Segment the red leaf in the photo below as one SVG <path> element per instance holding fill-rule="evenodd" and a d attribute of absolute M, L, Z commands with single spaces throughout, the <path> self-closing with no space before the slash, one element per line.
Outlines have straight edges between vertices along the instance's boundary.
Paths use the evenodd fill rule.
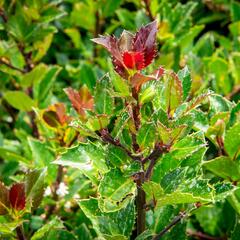
<path fill-rule="evenodd" d="M 81 116 L 85 116 L 85 109 L 93 110 L 93 105 L 94 103 L 92 95 L 91 95 L 86 86 L 83 86 L 79 91 L 79 92 L 75 90 L 70 87 L 70 88 L 65 89 L 65 91 L 69 98 L 74 108 Z"/>
<path fill-rule="evenodd" d="M 133 51 L 139 52 L 143 52 L 144 53 L 145 63 L 145 67 L 149 65 L 156 56 L 156 43 L 157 25 L 157 21 L 155 20 L 147 25 L 140 28 L 138 32 L 136 34 L 133 40 Z"/>
<path fill-rule="evenodd" d="M 131 78 L 131 82 L 132 86 L 133 87 L 138 91 L 139 91 L 142 85 L 143 84 L 151 80 L 157 80 L 161 78 L 164 73 L 164 68 L 160 67 L 150 75 L 144 75 L 140 73 L 133 74 L 135 75 Z"/>
<path fill-rule="evenodd" d="M 118 41 L 118 46 L 121 51 L 121 52 L 128 51 L 132 51 L 132 46 L 133 48 L 132 44 L 134 36 L 133 34 L 125 30 L 124 30 L 121 35 Z"/>
<path fill-rule="evenodd" d="M 118 44 L 118 40 L 113 36 L 99 36 L 101 37 L 92 39 L 92 41 L 103 46 L 104 47 L 111 53 L 112 57 L 113 57 L 119 61 L 122 62 L 122 58 L 120 50 Z"/>
<path fill-rule="evenodd" d="M 123 53 L 123 61 L 126 67 L 130 69 L 135 69 L 140 70 L 144 68 L 145 66 L 144 62 L 144 58 L 143 53 L 139 52 L 127 52 L 127 51 Z"/>
<path fill-rule="evenodd" d="M 25 185 L 22 183 L 18 183 L 13 185 L 12 186 L 9 193 L 9 197 L 10 203 L 12 207 L 13 208 L 17 210 L 23 210 L 25 208 L 26 202 L 25 189 Z"/>
<path fill-rule="evenodd" d="M 54 104 L 56 111 L 57 116 L 59 121 L 61 124 L 62 125 L 63 125 L 67 122 L 68 118 L 68 116 L 66 114 L 66 109 L 64 104 L 62 103 L 57 103 L 55 104 Z"/>
<path fill-rule="evenodd" d="M 122 63 L 123 62 L 121 62 L 115 58 L 113 56 L 112 60 L 113 66 L 114 64 L 114 69 L 119 75 L 125 79 L 128 79 L 129 74 L 128 73 L 126 70 L 126 69 Z"/>

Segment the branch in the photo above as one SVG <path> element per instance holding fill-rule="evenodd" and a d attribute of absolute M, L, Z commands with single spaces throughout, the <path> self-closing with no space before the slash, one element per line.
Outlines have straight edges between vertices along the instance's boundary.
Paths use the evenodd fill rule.
<path fill-rule="evenodd" d="M 165 227 L 160 233 L 154 236 L 153 236 L 152 240 L 158 240 L 164 235 L 173 227 L 181 221 L 182 219 L 190 216 L 192 212 L 193 212 L 202 206 L 204 206 L 199 202 L 197 202 L 193 205 L 196 207 L 192 208 L 187 214 L 187 211 L 180 212 L 179 215 L 178 215 L 172 220 L 170 224 Z M 211 203 L 206 203 L 205 206 L 209 205 Z"/>
<path fill-rule="evenodd" d="M 114 139 L 110 134 L 108 130 L 109 129 L 103 129 L 99 131 L 100 135 L 101 139 L 102 137 L 103 142 L 112 144 L 113 145 L 119 147 L 126 152 L 129 157 L 130 157 L 135 161 L 140 161 L 141 163 L 142 158 L 138 156 L 134 156 L 126 147 L 121 144 L 119 140 Z"/>
<path fill-rule="evenodd" d="M 189 236 L 196 237 L 197 239 L 212 240 L 227 240 L 227 237 L 215 237 L 207 235 L 201 232 L 195 232 L 191 230 L 187 230 L 187 235 Z"/>
<path fill-rule="evenodd" d="M 0 64 L 2 64 L 14 70 L 18 71 L 22 73 L 26 73 L 26 70 L 23 70 L 17 67 L 16 67 L 9 63 L 5 60 L 2 58 L 0 60 Z"/>
<path fill-rule="evenodd" d="M 152 172 L 153 168 L 155 165 L 158 158 L 164 153 L 169 151 L 170 146 L 166 145 L 164 145 L 157 143 L 159 144 L 156 144 L 154 149 L 152 153 L 147 157 L 145 159 L 144 158 L 142 162 L 145 163 L 149 160 L 150 160 L 150 163 L 146 171 L 145 177 L 145 181 L 150 179 Z"/>
<path fill-rule="evenodd" d="M 149 17 L 151 21 L 154 21 L 154 18 L 151 12 L 150 7 L 150 0 L 144 0 L 146 10 Z"/>
<path fill-rule="evenodd" d="M 26 238 L 23 231 L 22 224 L 20 227 L 19 225 L 16 229 L 17 236 L 18 240 L 26 240 Z"/>
<path fill-rule="evenodd" d="M 136 100 L 136 104 L 132 106 L 132 111 L 131 113 L 135 127 L 136 131 L 138 131 L 140 127 L 141 123 L 140 118 L 140 107 L 138 101 L 138 93 L 136 89 L 134 88 L 132 88 L 132 95 L 135 100 Z M 132 133 L 132 136 L 133 148 L 135 152 L 138 152 L 139 150 L 140 149 L 138 144 L 137 143 L 136 138 L 136 134 L 134 133 Z"/>
<path fill-rule="evenodd" d="M 5 9 L 0 9 L 0 15 L 5 23 L 8 21 L 8 18 L 4 10 Z"/>
<path fill-rule="evenodd" d="M 185 218 L 187 216 L 186 212 L 181 212 L 179 215 L 174 218 L 170 224 L 166 227 L 158 234 L 153 237 L 152 240 L 158 240 L 165 234 L 173 227 L 178 223 L 182 220 L 181 219 Z"/>
<path fill-rule="evenodd" d="M 228 100 L 232 100 L 232 98 L 236 95 L 240 93 L 240 85 L 236 85 L 232 91 L 232 92 L 225 96 Z"/>

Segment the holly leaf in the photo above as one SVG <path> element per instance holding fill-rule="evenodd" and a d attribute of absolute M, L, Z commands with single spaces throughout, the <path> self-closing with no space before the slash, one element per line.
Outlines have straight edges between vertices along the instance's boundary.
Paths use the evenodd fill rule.
<path fill-rule="evenodd" d="M 155 127 L 153 123 L 144 123 L 140 128 L 137 133 L 137 142 L 138 144 L 142 150 L 148 147 L 153 147 L 156 140 L 156 131 Z"/>
<path fill-rule="evenodd" d="M 228 157 L 224 156 L 220 156 L 212 160 L 204 162 L 203 166 L 207 169 L 212 172 L 216 175 L 228 180 L 233 181 L 238 181 L 240 178 L 240 170 L 237 162 L 236 162 L 232 160 Z"/>
<path fill-rule="evenodd" d="M 32 209 L 36 209 L 40 204 L 42 200 L 44 192 L 44 178 L 46 173 L 46 169 L 38 169 L 40 170 L 35 170 L 31 171 L 27 174 L 25 183 L 26 191 L 26 195 L 27 201 L 31 202 L 31 205 Z"/>
<path fill-rule="evenodd" d="M 240 123 L 237 123 L 227 131 L 225 136 L 224 143 L 224 147 L 229 155 L 232 159 L 236 159 L 238 156 L 240 152 Z"/>
<path fill-rule="evenodd" d="M 97 82 L 94 96 L 95 108 L 96 112 L 99 114 L 104 114 L 111 115 L 114 109 L 114 102 L 113 98 L 110 94 L 110 88 L 109 90 L 110 83 L 110 79 L 109 74 L 106 74 Z"/>
<path fill-rule="evenodd" d="M 178 78 L 182 81 L 183 91 L 183 100 L 185 100 L 188 96 L 191 89 L 191 85 L 192 81 L 191 76 L 189 70 L 187 66 L 185 66 L 182 70 L 178 71 L 178 74 L 177 72 Z"/>
<path fill-rule="evenodd" d="M 85 200 L 81 200 L 79 203 L 80 206 L 85 215 L 91 220 L 93 227 L 97 234 L 105 239 L 115 239 L 113 238 L 125 240 L 129 238 L 132 232 L 134 226 L 135 220 L 135 211 L 134 202 L 132 201 L 124 208 L 120 210 L 115 212 L 106 213 L 99 211 L 99 206 L 98 199 L 93 198 Z"/>
<path fill-rule="evenodd" d="M 122 172 L 118 169 L 114 169 L 107 173 L 106 173 L 100 183 L 99 188 L 99 193 L 102 199 L 103 198 L 104 198 L 112 200 L 117 202 L 121 202 L 128 194 L 133 195 L 135 191 L 136 187 L 135 184 L 131 178 L 129 177 L 124 176 Z"/>

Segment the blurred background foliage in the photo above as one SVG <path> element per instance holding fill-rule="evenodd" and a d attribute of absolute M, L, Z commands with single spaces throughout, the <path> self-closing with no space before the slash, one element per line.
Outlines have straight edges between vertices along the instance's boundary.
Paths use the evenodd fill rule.
<path fill-rule="evenodd" d="M 60 102 L 64 102 L 68 113 L 74 114 L 71 108 L 63 89 L 70 86 L 78 90 L 84 84 L 92 93 L 98 78 L 108 71 L 112 72 L 113 68 L 107 52 L 100 47 L 93 44 L 90 39 L 99 35 L 112 34 L 119 36 L 123 29 L 133 31 L 156 18 L 159 24 L 158 41 L 159 54 L 150 70 L 159 65 L 177 71 L 188 64 L 193 82 L 191 92 L 192 97 L 208 88 L 237 103 L 240 98 L 240 2 L 231 0 L 197 0 L 193 1 L 161 0 L 45 0 L 0 0 L 0 151 L 0 180 L 9 185 L 13 182 L 23 180 L 25 169 L 49 166 L 47 181 L 49 186 L 54 182 L 57 176 L 57 166 L 50 164 L 62 150 L 63 146 L 70 146 L 76 134 L 64 124 L 57 130 L 53 127 L 48 129 L 42 120 L 46 111 L 50 105 Z M 92 229 L 89 221 L 74 203 L 72 199 L 76 194 L 82 197 L 96 194 L 91 182 L 76 170 L 70 169 L 64 176 L 64 181 L 68 182 L 68 190 L 63 199 L 58 199 L 59 214 L 65 222 L 65 226 L 70 231 L 61 230 L 61 237 L 48 239 L 92 239 L 96 234 Z M 193 222 L 194 226 L 208 234 L 216 235 L 231 228 L 234 211 L 227 201 L 217 205 L 212 209 L 200 209 L 196 215 Z M 45 213 L 43 207 L 27 217 L 30 221 L 30 225 L 25 226 L 33 232 L 40 228 L 45 221 L 40 216 Z M 45 196 L 43 206 L 55 204 L 53 199 Z M 52 219 L 57 229 L 63 229 L 57 219 Z M 4 218 L 0 218 L 0 222 L 5 222 Z M 231 220 L 223 222 L 227 217 Z M 57 112 L 52 107 L 51 112 Z M 70 212 L 70 206 L 75 210 Z M 74 231 L 74 237 L 70 232 Z"/>

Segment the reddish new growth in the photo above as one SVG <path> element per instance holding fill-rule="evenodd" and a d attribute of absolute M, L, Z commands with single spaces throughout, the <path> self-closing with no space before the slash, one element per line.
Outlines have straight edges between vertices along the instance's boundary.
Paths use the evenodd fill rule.
<path fill-rule="evenodd" d="M 82 86 L 80 90 L 78 91 L 75 90 L 70 87 L 66 89 L 65 90 L 66 93 L 72 104 L 72 105 L 79 115 L 84 118 L 85 116 L 85 110 L 92 110 L 94 106 L 94 100 L 91 94 L 86 86 Z"/>
<path fill-rule="evenodd" d="M 15 183 L 11 188 L 9 192 L 9 198 L 12 209 L 13 208 L 17 210 L 23 210 L 25 207 L 26 202 L 25 191 L 25 185 L 21 183 Z"/>
<path fill-rule="evenodd" d="M 152 61 L 156 55 L 156 43 L 157 23 L 155 20 L 147 25 L 140 28 L 138 32 L 134 34 L 124 30 L 120 38 L 118 39 L 113 36 L 101 36 L 98 38 L 94 38 L 93 41 L 103 46 L 110 52 L 112 56 L 112 60 L 115 68 L 115 71 L 124 78 L 127 79 L 129 78 L 129 69 L 141 70 L 147 67 Z"/>

